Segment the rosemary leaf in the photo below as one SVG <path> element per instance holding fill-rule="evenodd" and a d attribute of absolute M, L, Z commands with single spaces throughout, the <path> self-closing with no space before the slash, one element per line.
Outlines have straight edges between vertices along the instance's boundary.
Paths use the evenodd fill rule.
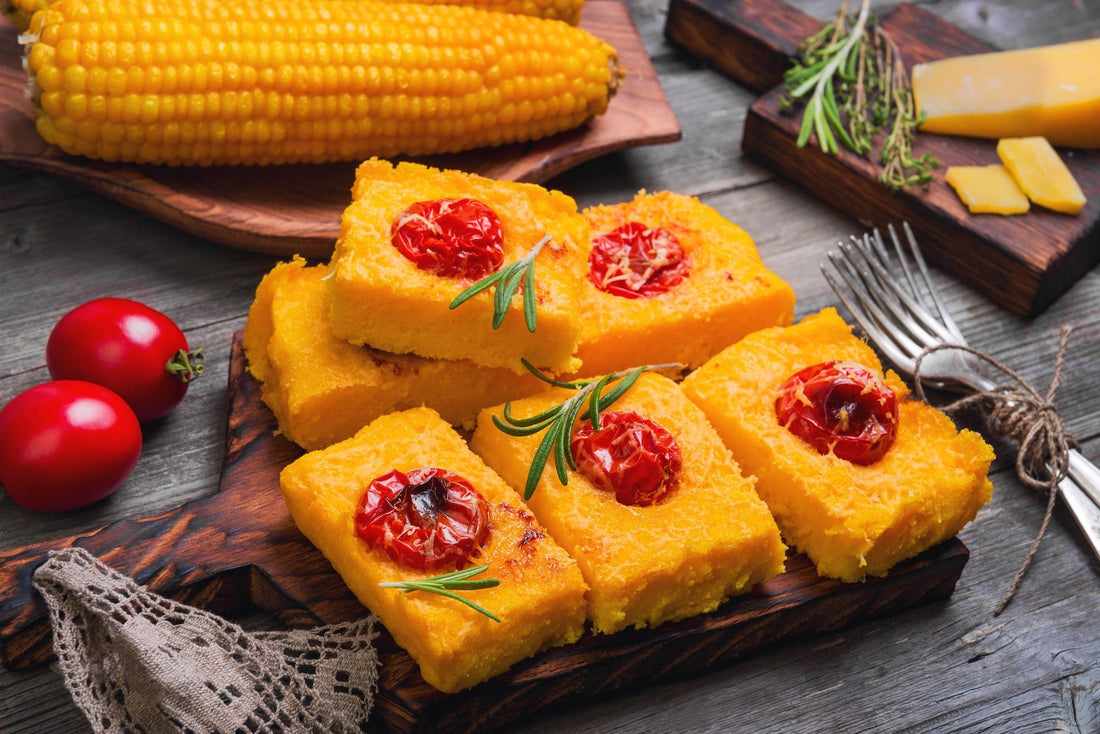
<path fill-rule="evenodd" d="M 558 470 L 558 476 L 563 485 L 567 483 L 568 477 L 567 469 L 576 469 L 576 464 L 571 450 L 572 428 L 581 412 L 585 407 L 586 400 L 584 395 L 579 393 L 572 402 L 565 414 L 560 428 L 561 436 L 557 442 L 556 466 Z M 592 394 L 596 396 L 597 403 L 600 399 L 599 393 L 593 390 Z M 592 426 L 598 430 L 599 425 L 594 422 Z"/>
<path fill-rule="evenodd" d="M 499 269 L 497 272 L 487 276 L 462 292 L 450 303 L 450 308 L 454 309 L 461 305 L 474 296 L 498 283 L 507 272 Z"/>
<path fill-rule="evenodd" d="M 559 421 L 554 421 L 544 435 L 534 455 L 525 484 L 524 499 L 529 500 L 533 495 L 548 459 L 554 448 L 555 444 L 558 440 L 558 432 Z"/>
<path fill-rule="evenodd" d="M 611 379 L 611 375 L 606 375 L 590 394 L 589 407 L 587 415 L 590 419 L 593 426 L 598 431 L 600 427 L 599 417 L 601 408 L 600 401 L 600 396 L 607 384 Z M 606 399 L 613 403 L 616 398 L 609 395 Z"/>
<path fill-rule="evenodd" d="M 529 267 L 526 271 L 523 296 L 525 320 L 528 331 L 532 333 L 536 330 L 536 297 L 534 275 L 533 267 Z"/>
<path fill-rule="evenodd" d="M 806 145 L 813 131 L 813 114 L 814 108 L 812 103 L 806 105 L 803 115 L 802 123 L 796 144 L 800 148 Z"/>
<path fill-rule="evenodd" d="M 457 295 L 450 304 L 450 309 L 457 308 L 476 295 L 490 288 L 494 288 L 493 304 L 494 310 L 492 325 L 493 329 L 498 329 L 502 324 L 511 303 L 522 282 L 524 287 L 523 306 L 526 327 L 531 334 L 535 331 L 537 318 L 536 307 L 534 269 L 534 261 L 540 251 L 551 239 L 551 235 L 546 235 L 522 258 L 481 279 Z"/>
<path fill-rule="evenodd" d="M 510 425 L 521 428 L 525 428 L 546 422 L 551 422 L 556 414 L 555 409 L 550 409 L 534 416 L 527 418 L 515 418 L 511 413 L 511 403 L 506 403 L 504 411 L 504 420 Z M 542 430 L 540 428 L 535 430 Z"/>
<path fill-rule="evenodd" d="M 471 600 L 465 597 L 450 591 L 443 590 L 439 590 L 434 593 L 459 601 L 496 622 L 501 622 L 500 618 L 482 606 Z"/>
<path fill-rule="evenodd" d="M 666 369 L 673 365 L 659 365 L 654 367 L 640 367 L 625 373 L 619 373 L 622 378 L 602 399 L 603 405 L 608 405 L 616 401 L 631 388 L 644 371 L 658 369 Z M 599 428 L 598 423 L 589 414 L 585 414 L 582 418 L 592 420 L 594 428 Z"/>
<path fill-rule="evenodd" d="M 499 585 L 500 581 L 494 578 L 471 580 L 471 578 L 488 570 L 488 565 L 479 565 L 420 580 L 410 580 L 379 583 L 379 587 L 400 589 L 404 594 L 418 591 L 432 593 L 456 600 L 499 623 L 501 619 L 475 602 L 455 592 L 455 590 L 475 590 L 491 588 Z"/>
<path fill-rule="evenodd" d="M 496 427 L 503 432 L 509 435 L 516 436 L 523 436 L 530 435 L 535 432 L 539 432 L 548 427 L 555 421 L 552 419 L 539 423 L 535 423 L 530 426 L 515 426 L 510 424 L 496 416 L 493 416 L 493 422 Z"/>
<path fill-rule="evenodd" d="M 543 381 L 551 385 L 568 389 L 577 389 L 584 386 L 585 381 L 575 381 L 569 382 L 559 381 L 543 373 L 524 358 L 521 358 L 522 365 L 531 373 Z"/>

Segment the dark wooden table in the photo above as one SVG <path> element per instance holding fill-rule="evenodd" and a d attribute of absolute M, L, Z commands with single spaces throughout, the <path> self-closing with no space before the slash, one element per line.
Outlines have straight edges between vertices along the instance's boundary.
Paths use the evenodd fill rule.
<path fill-rule="evenodd" d="M 528 734 L 571 731 L 634 732 L 686 731 L 1003 732 L 1100 731 L 1100 576 L 1069 515 L 1060 509 L 1018 596 L 1000 617 L 992 614 L 1043 517 L 1043 501 L 1014 478 L 1012 446 L 998 445 L 994 499 L 961 534 L 972 555 L 951 600 L 813 639 L 791 640 L 703 677 L 651 688 L 533 721 L 521 729 Z M 0 502 L 0 549 L 71 535 L 121 518 L 150 516 L 211 492 L 217 484 L 224 440 L 226 380 L 231 337 L 242 325 L 256 285 L 275 260 L 198 240 L 65 182 L 15 168 L 0 166 L 0 402 L 47 378 L 43 352 L 49 329 L 67 309 L 97 296 L 120 295 L 150 303 L 181 323 L 193 345 L 205 345 L 208 370 L 175 413 L 145 431 L 145 449 L 136 471 L 112 499 L 87 510 L 53 516 L 28 513 L 7 500 Z M 696 194 L 752 233 L 767 263 L 796 288 L 799 317 L 835 302 L 816 266 L 829 246 L 859 229 L 858 223 L 836 213 L 739 153 L 745 111 L 756 96 L 671 46 L 662 34 L 666 5 L 662 0 L 632 0 L 629 4 L 685 133 L 680 143 L 611 154 L 550 181 L 585 205 L 624 200 L 641 188 Z M 1087 457 L 1100 460 L 1100 276 L 1094 270 L 1040 316 L 1030 321 L 1008 314 L 943 272 L 936 273 L 971 344 L 998 355 L 1040 388 L 1051 378 L 1058 329 L 1066 322 L 1075 326 L 1058 405 Z M 1100 36 L 1100 4 L 1095 0 L 943 0 L 922 4 L 994 47 L 1014 48 Z M 28 673 L 0 670 L 0 732 L 85 732 L 89 730 L 55 672 L 42 668 Z M 835 1 L 792 2 L 822 20 L 836 11 Z M 276 622 L 259 614 L 246 622 L 262 627 Z"/>

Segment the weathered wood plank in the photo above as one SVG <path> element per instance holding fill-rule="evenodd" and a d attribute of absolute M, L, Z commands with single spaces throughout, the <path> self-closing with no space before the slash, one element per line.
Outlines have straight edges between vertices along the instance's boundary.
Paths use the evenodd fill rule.
<path fill-rule="evenodd" d="M 792 731 L 917 732 L 1019 731 L 1097 731 L 1098 674 L 1094 622 L 1100 614 L 1100 582 L 1069 516 L 1059 511 L 1017 598 L 999 618 L 991 614 L 1042 518 L 1042 500 L 1011 477 L 1011 446 L 999 447 L 994 500 L 961 535 L 972 555 L 950 603 L 839 632 L 760 651 L 725 670 L 568 710 L 515 727 L 518 734 L 594 731 L 622 734 L 647 731 L 787 733 Z M 229 337 L 242 325 L 251 291 L 273 260 L 226 250 L 173 230 L 48 176 L 0 166 L 0 403 L 45 375 L 40 351 L 54 319 L 84 293 L 141 294 L 185 322 L 189 336 L 208 345 L 213 379 L 197 382 L 178 412 L 146 434 L 146 450 L 131 481 L 105 507 L 52 519 L 22 514 L 9 502 L 0 502 L 0 549 L 96 527 L 108 521 L 165 510 L 214 488 L 221 460 Z M 624 199 L 640 187 L 696 193 L 752 232 L 769 264 L 795 285 L 800 316 L 834 302 L 816 268 L 827 246 L 859 226 L 739 156 L 740 123 L 754 94 L 678 52 L 661 36 L 667 0 L 631 0 L 632 13 L 685 131 L 681 143 L 615 154 L 554 181 L 585 204 Z M 1100 274 L 1094 269 L 1040 317 L 1031 320 L 1009 315 L 945 273 L 938 273 L 952 308 L 973 344 L 999 354 L 1038 386 L 1045 386 L 1051 371 L 1049 356 L 1061 322 L 1076 322 L 1064 387 L 1057 401 L 1088 456 L 1100 459 L 1100 306 Z M 939 0 L 921 4 L 991 45 L 1008 48 L 1100 35 L 1100 7 L 1086 0 Z M 27 674 L 0 670 L 0 731 L 21 734 L 89 731 L 54 672 L 46 668 Z M 791 3 L 821 19 L 833 14 L 838 0 L 795 0 Z M 15 233 L 32 234 L 30 251 L 11 252 Z"/>

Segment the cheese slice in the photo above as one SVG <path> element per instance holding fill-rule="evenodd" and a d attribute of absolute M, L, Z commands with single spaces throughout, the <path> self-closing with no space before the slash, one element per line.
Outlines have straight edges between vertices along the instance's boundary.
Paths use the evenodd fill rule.
<path fill-rule="evenodd" d="M 1100 148 L 1100 42 L 1099 38 L 1082 41 L 1028 49 L 949 58 L 912 67 L 912 88 L 919 114 L 925 117 L 920 129 L 929 132 L 990 138 L 1044 136 L 1054 145 L 1071 147 Z"/>
<path fill-rule="evenodd" d="M 1048 141 L 1044 137 L 1004 138 L 998 142 L 997 151 L 1002 162 L 1027 196 L 1032 202 L 1056 211 L 1071 214 L 1079 213 L 1087 201 L 1079 185 L 1063 161 Z M 1095 123 L 1100 127 L 1100 119 Z"/>
<path fill-rule="evenodd" d="M 953 166 L 948 168 L 945 174 L 945 181 L 954 188 L 959 197 L 972 213 L 1018 214 L 1027 213 L 1030 207 L 1028 198 L 1020 188 L 1008 170 L 1002 164 L 984 166 Z"/>

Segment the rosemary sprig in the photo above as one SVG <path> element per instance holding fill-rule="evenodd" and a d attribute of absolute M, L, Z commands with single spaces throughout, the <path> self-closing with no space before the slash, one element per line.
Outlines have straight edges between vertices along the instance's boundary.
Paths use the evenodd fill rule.
<path fill-rule="evenodd" d="M 455 309 L 477 294 L 494 286 L 494 315 L 492 325 L 493 329 L 498 329 L 501 325 L 511 302 L 521 283 L 523 284 L 523 300 L 525 321 L 528 331 L 533 333 L 536 328 L 536 303 L 534 277 L 534 260 L 540 251 L 551 239 L 551 235 L 546 235 L 537 243 L 525 257 L 500 269 L 480 280 L 459 294 L 450 304 L 450 309 Z"/>
<path fill-rule="evenodd" d="M 869 0 L 863 0 L 860 12 L 853 26 L 848 29 L 846 1 L 835 20 L 806 41 L 802 49 L 802 55 L 784 76 L 789 98 L 797 101 L 808 94 L 797 143 L 798 147 L 804 147 L 812 134 L 816 134 L 819 147 L 825 152 L 836 153 L 838 149 L 836 135 L 850 150 L 858 150 L 841 117 L 834 87 L 836 78 L 846 81 L 854 81 L 860 56 L 858 50 L 862 43 L 870 8 Z"/>
<path fill-rule="evenodd" d="M 438 594 L 458 601 L 499 623 L 500 618 L 475 602 L 455 592 L 455 590 L 475 590 L 495 587 L 501 583 L 498 579 L 490 578 L 471 580 L 472 577 L 484 572 L 490 568 L 486 565 L 480 565 L 420 580 L 412 580 L 378 583 L 381 588 L 398 588 L 404 593 L 419 591 Z"/>
<path fill-rule="evenodd" d="M 938 163 L 929 152 L 916 159 L 912 151 L 913 135 L 921 120 L 915 116 L 913 98 L 900 56 L 893 42 L 870 15 L 870 0 L 862 0 L 859 14 L 850 26 L 846 0 L 835 19 L 803 43 L 799 56 L 784 77 L 787 94 L 783 104 L 789 106 L 800 100 L 805 104 L 797 145 L 803 148 L 813 134 L 823 152 L 836 154 L 841 145 L 861 156 L 871 157 L 876 136 L 884 135 L 879 157 L 883 168 L 878 180 L 892 189 L 929 182 Z"/>
<path fill-rule="evenodd" d="M 683 366 L 675 363 L 642 366 L 629 370 L 613 372 L 600 378 L 567 382 L 556 380 L 544 374 L 524 359 L 523 366 L 542 380 L 554 386 L 578 391 L 574 395 L 560 404 L 528 418 L 518 418 L 512 415 L 511 402 L 505 403 L 502 419 L 494 414 L 493 423 L 500 431 L 513 436 L 527 436 L 546 431 L 533 457 L 525 485 L 524 498 L 531 499 L 546 465 L 552 454 L 558 479 L 564 486 L 568 481 L 568 469 L 577 469 L 570 445 L 573 426 L 577 419 L 590 420 L 594 429 L 600 430 L 599 415 L 629 390 L 643 372 L 679 368 Z"/>

